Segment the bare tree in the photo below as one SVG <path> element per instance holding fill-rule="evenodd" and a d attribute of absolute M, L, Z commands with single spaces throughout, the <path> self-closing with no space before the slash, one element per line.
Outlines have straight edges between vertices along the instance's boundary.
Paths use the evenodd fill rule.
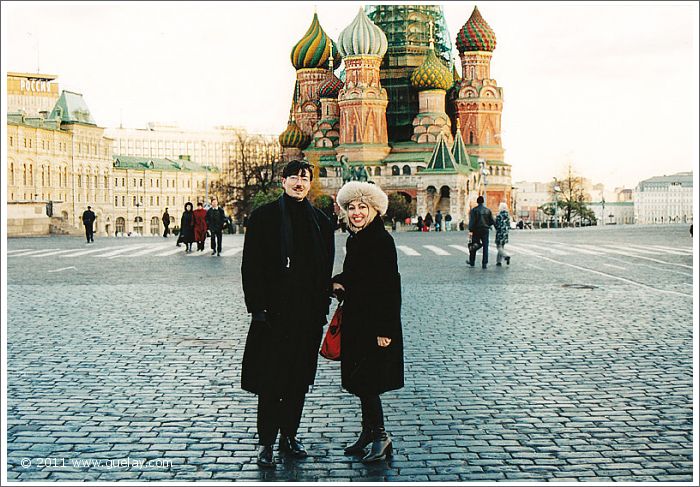
<path fill-rule="evenodd" d="M 219 181 L 212 185 L 212 189 L 221 199 L 226 207 L 231 209 L 236 219 L 241 220 L 244 215 L 250 214 L 253 197 L 259 192 L 268 192 L 277 186 L 281 167 L 280 147 L 276 137 L 251 134 L 244 130 L 237 130 L 234 135 L 233 149 L 226 168 Z"/>
<path fill-rule="evenodd" d="M 557 203 L 558 208 L 563 211 L 563 215 L 566 222 L 570 223 L 573 218 L 578 217 L 581 219 L 590 219 L 591 210 L 587 207 L 586 202 L 592 201 L 590 196 L 585 189 L 584 178 L 576 174 L 569 163 L 566 175 L 559 179 L 555 178 L 551 190 L 554 199 Z M 558 186 L 559 190 L 554 189 Z"/>

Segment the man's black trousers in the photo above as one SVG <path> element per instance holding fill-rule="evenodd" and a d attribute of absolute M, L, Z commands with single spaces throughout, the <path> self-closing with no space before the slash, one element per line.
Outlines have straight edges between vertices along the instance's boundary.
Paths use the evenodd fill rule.
<path fill-rule="evenodd" d="M 258 407 L 257 424 L 259 440 L 259 445 L 272 446 L 276 441 L 278 432 L 285 436 L 292 437 L 296 437 L 304 405 L 306 390 L 292 392 L 285 392 L 281 396 L 260 394 L 258 397 Z"/>
<path fill-rule="evenodd" d="M 222 230 L 218 230 L 220 231 L 210 231 L 211 235 L 211 249 L 217 252 L 218 253 L 220 253 L 222 249 Z"/>
<path fill-rule="evenodd" d="M 92 224 L 90 225 L 85 225 L 86 238 L 88 243 L 92 241 L 94 241 L 93 233 L 94 233 Z"/>

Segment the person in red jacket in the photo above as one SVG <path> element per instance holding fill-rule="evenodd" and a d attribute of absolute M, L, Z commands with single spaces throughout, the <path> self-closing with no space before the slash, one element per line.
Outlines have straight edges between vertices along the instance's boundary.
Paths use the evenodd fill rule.
<path fill-rule="evenodd" d="M 207 210 L 203 209 L 203 204 L 201 201 L 197 203 L 197 208 L 194 212 L 194 232 L 195 240 L 197 243 L 197 251 L 203 251 L 207 234 L 207 229 L 208 229 L 206 220 Z"/>

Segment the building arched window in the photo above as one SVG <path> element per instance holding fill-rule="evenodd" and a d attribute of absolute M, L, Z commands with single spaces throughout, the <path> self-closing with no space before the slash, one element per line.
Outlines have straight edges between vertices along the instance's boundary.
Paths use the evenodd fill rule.
<path fill-rule="evenodd" d="M 150 231 L 151 235 L 159 235 L 160 231 L 160 222 L 159 217 L 155 216 L 151 218 L 151 220 Z"/>
<path fill-rule="evenodd" d="M 410 166 L 406 165 L 404 165 L 402 169 L 402 174 L 405 175 L 411 175 L 411 170 Z"/>
<path fill-rule="evenodd" d="M 470 131 L 469 136 L 469 144 L 472 145 L 474 144 L 474 133 Z"/>
<path fill-rule="evenodd" d="M 8 180 L 9 180 L 11 185 L 14 185 L 14 163 L 11 162 L 9 165 L 8 172 Z"/>
<path fill-rule="evenodd" d="M 395 165 L 391 167 L 392 172 L 392 176 L 396 176 L 400 175 L 400 170 L 398 166 Z"/>
<path fill-rule="evenodd" d="M 327 177 L 327 169 L 325 168 L 320 168 L 319 171 L 319 177 L 323 177 L 323 178 Z"/>
<path fill-rule="evenodd" d="M 381 168 L 379 167 L 375 167 L 374 172 L 374 176 L 381 176 Z"/>
<path fill-rule="evenodd" d="M 125 231 L 125 219 L 122 217 L 118 217 L 115 222 L 115 230 L 117 234 L 124 233 Z"/>

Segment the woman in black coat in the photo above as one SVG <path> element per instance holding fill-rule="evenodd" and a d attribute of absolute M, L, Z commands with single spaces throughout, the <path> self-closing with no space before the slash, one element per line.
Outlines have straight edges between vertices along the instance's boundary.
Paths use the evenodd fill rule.
<path fill-rule="evenodd" d="M 182 238 L 182 242 L 186 244 L 186 253 L 191 252 L 192 250 L 192 244 L 195 240 L 194 233 L 194 220 L 193 205 L 190 201 L 185 204 L 185 210 L 182 215 L 181 220 L 180 230 Z"/>
<path fill-rule="evenodd" d="M 388 205 L 388 198 L 378 186 L 370 183 L 353 181 L 343 186 L 337 196 L 337 202 L 346 213 L 350 232 L 346 246 L 347 251 L 342 273 L 333 277 L 333 288 L 337 298 L 344 300 L 341 333 L 341 375 L 343 388 L 360 398 L 362 409 L 362 431 L 358 440 L 345 449 L 346 454 L 359 454 L 371 443 L 371 451 L 361 459 L 366 463 L 384 459 L 392 454 L 392 442 L 385 428 L 380 394 L 403 387 L 404 383 L 402 330 L 401 325 L 401 288 L 395 244 L 391 236 L 385 229 L 381 215 L 385 213 Z"/>

